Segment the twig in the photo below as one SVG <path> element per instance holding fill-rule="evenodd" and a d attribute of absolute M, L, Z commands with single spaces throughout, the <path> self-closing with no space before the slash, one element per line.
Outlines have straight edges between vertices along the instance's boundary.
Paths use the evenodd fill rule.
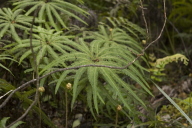
<path fill-rule="evenodd" d="M 188 52 L 184 41 L 182 37 L 179 35 L 179 36 L 184 47 L 184 51 L 186 52 L 187 56 L 190 61 L 188 62 L 191 62 L 192 62 L 192 61 L 190 57 L 189 52 Z M 173 23 L 169 20 L 167 20 L 177 33 L 180 34 L 179 30 L 177 29 Z M 192 63 L 191 63 L 191 67 L 192 67 Z"/>
<path fill-rule="evenodd" d="M 119 127 L 118 126 L 118 115 L 119 111 L 118 113 L 119 110 L 116 110 L 116 115 L 115 124 L 115 128 Z"/>
<path fill-rule="evenodd" d="M 11 90 L 9 91 L 2 96 L 0 96 L 0 100 L 1 99 L 7 95 L 9 93 L 13 91 L 14 90 Z"/>
<path fill-rule="evenodd" d="M 65 112 L 66 110 L 65 115 L 65 128 L 68 128 L 68 100 L 67 91 L 67 87 L 65 90 L 65 100 L 66 104 L 65 102 L 66 106 L 66 109 Z"/>
<path fill-rule="evenodd" d="M 9 128 L 17 122 L 23 119 L 28 113 L 35 104 L 38 99 L 39 92 L 36 92 L 35 100 L 33 102 L 27 109 L 23 115 L 19 117 L 16 121 L 12 122 L 11 124 L 6 127 L 7 128 Z"/>
<path fill-rule="evenodd" d="M 37 15 L 37 13 L 39 9 L 39 8 L 38 6 L 34 13 L 32 24 L 30 31 L 30 48 L 32 52 L 33 57 L 33 61 L 35 68 L 35 73 L 37 81 L 36 82 L 36 91 L 35 98 L 34 102 L 33 100 L 34 104 L 38 102 L 38 107 L 40 108 L 39 93 L 39 89 L 38 91 L 39 85 L 39 80 L 38 67 L 38 63 L 37 63 L 35 54 L 33 49 L 32 40 L 33 25 L 35 23 L 35 19 Z M 39 109 L 40 116 L 39 123 L 39 128 L 41 128 L 41 110 Z"/>
<path fill-rule="evenodd" d="M 143 5 L 142 0 L 140 0 L 140 2 L 141 6 L 140 6 L 142 10 L 142 14 L 145 25 L 147 35 L 149 35 L 148 25 L 147 24 L 144 12 L 144 8 Z"/>
<path fill-rule="evenodd" d="M 159 39 L 161 36 L 165 27 L 167 18 L 166 15 L 166 9 L 165 4 L 165 0 L 163 0 L 164 14 L 164 19 L 165 17 L 164 21 L 163 26 L 161 30 L 159 35 L 158 36 L 155 40 L 148 44 L 149 45 L 145 47 L 143 51 L 143 53 L 153 44 L 158 40 L 159 40 Z"/>

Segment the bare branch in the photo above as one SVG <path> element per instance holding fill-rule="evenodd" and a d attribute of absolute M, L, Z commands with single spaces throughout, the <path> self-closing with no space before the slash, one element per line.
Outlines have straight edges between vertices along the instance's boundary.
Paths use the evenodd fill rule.
<path fill-rule="evenodd" d="M 143 6 L 142 0 L 140 0 L 140 2 L 141 6 L 140 6 L 142 10 L 142 14 L 145 25 L 146 30 L 147 34 L 148 36 L 149 34 L 149 32 L 147 22 L 145 17 L 144 10 L 145 8 Z"/>
<path fill-rule="evenodd" d="M 11 90 L 9 91 L 5 94 L 2 96 L 0 96 L 0 100 L 1 99 L 14 90 Z"/>
<path fill-rule="evenodd" d="M 164 14 L 164 21 L 163 26 L 161 30 L 159 35 L 155 40 L 148 44 L 149 45 L 145 47 L 143 51 L 143 53 L 153 44 L 158 40 L 159 40 L 162 34 L 166 24 L 167 16 L 166 18 L 166 13 L 165 0 L 163 0 Z"/>
<path fill-rule="evenodd" d="M 7 128 L 9 128 L 17 122 L 23 119 L 28 113 L 31 109 L 36 103 L 38 99 L 39 95 L 39 92 L 36 92 L 35 96 L 35 100 L 33 102 L 27 109 L 24 114 L 15 121 L 11 123 L 11 124 L 6 127 Z"/>

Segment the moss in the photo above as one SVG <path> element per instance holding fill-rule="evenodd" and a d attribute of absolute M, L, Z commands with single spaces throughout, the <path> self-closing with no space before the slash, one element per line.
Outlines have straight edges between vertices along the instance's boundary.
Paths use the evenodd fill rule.
<path fill-rule="evenodd" d="M 166 123 L 169 123 L 169 127 L 170 125 L 172 126 L 176 123 L 180 123 L 181 125 L 183 124 L 190 125 L 187 122 L 187 121 L 177 109 L 178 108 L 176 108 L 171 104 L 169 105 L 164 105 L 161 109 L 159 113 L 158 113 L 156 117 L 158 121 L 163 121 L 166 126 Z M 175 100 L 177 101 L 175 101 L 186 114 L 190 117 L 190 112 L 192 108 L 192 98 L 190 97 L 187 98 L 183 100 L 177 99 Z"/>

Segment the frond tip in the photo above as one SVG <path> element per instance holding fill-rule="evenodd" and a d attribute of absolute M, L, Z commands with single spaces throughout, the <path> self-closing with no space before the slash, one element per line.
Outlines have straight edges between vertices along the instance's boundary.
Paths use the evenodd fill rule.
<path fill-rule="evenodd" d="M 155 67 L 160 68 L 164 68 L 166 64 L 167 65 L 168 63 L 175 62 L 177 63 L 179 60 L 183 62 L 183 64 L 188 65 L 189 58 L 188 60 L 184 55 L 180 54 L 174 54 L 176 55 L 168 56 L 167 56 L 163 58 L 157 59 L 155 63 Z"/>

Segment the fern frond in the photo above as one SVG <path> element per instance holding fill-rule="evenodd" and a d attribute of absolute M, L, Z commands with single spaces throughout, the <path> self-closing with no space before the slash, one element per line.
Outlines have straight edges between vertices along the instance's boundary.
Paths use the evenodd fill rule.
<path fill-rule="evenodd" d="M 77 96 L 76 92 L 77 94 L 77 87 L 78 89 L 77 85 L 78 87 L 78 82 L 79 82 L 82 76 L 86 71 L 87 69 L 83 67 L 83 68 L 78 69 L 75 76 L 74 80 L 73 89 L 73 98 L 71 104 L 71 108 L 74 104 Z"/>
<path fill-rule="evenodd" d="M 58 55 L 48 44 L 47 46 L 47 50 L 52 57 L 56 59 L 57 57 L 58 59 Z"/>
<path fill-rule="evenodd" d="M 66 71 L 64 71 L 61 75 L 57 82 L 55 89 L 55 94 L 56 94 L 62 82 L 69 73 L 73 72 L 75 71 L 68 70 Z"/>
<path fill-rule="evenodd" d="M 46 8 L 46 4 L 43 4 L 39 11 L 38 16 L 38 17 L 40 20 L 44 20 L 45 18 L 45 13 L 44 13 Z"/>
<path fill-rule="evenodd" d="M 95 40 L 91 42 L 90 45 L 90 49 L 91 53 L 96 53 L 98 55 L 101 50 L 102 49 L 100 49 L 102 45 L 104 42 L 103 40 L 99 41 L 101 40 Z M 105 51 L 104 49 L 103 51 Z M 105 47 L 104 46 L 104 48 L 105 48 Z"/>
<path fill-rule="evenodd" d="M 44 47 L 43 45 L 37 54 L 36 58 L 37 62 L 37 66 L 38 65 L 40 64 L 40 60 L 43 58 L 46 53 L 45 54 L 47 46 L 45 44 Z"/>
<path fill-rule="evenodd" d="M 30 48 L 29 50 L 22 55 L 19 62 L 20 64 L 23 60 L 24 59 L 31 54 L 32 54 L 32 52 Z M 37 52 L 40 48 L 40 45 L 39 47 L 35 47 L 33 50 L 35 51 L 33 52 Z"/>
<path fill-rule="evenodd" d="M 55 23 L 54 22 L 53 16 L 51 12 L 51 10 L 49 6 L 51 5 L 47 4 L 46 8 L 46 12 L 51 25 L 57 30 L 59 30 Z"/>
<path fill-rule="evenodd" d="M 16 6 L 13 10 L 20 8 L 22 8 L 22 9 L 26 7 L 34 5 L 40 2 L 32 0 L 26 0 L 24 1 L 14 2 L 13 5 Z"/>
<path fill-rule="evenodd" d="M 106 80 L 106 82 L 110 84 L 110 86 L 114 89 L 117 94 L 119 98 L 122 102 L 127 108 L 128 109 L 131 111 L 131 109 L 128 104 L 127 104 L 120 91 L 119 92 L 118 83 L 114 82 L 116 81 L 111 77 L 111 73 L 113 72 L 108 71 L 112 69 L 103 68 L 100 68 L 99 70 L 100 74 L 102 74 L 103 75 L 105 80 Z"/>
<path fill-rule="evenodd" d="M 97 88 L 98 84 L 98 68 L 96 67 L 88 67 L 87 71 L 87 75 L 93 91 L 93 95 L 94 107 L 95 108 L 97 113 L 99 112 L 98 109 L 98 104 L 97 100 L 98 90 Z"/>
<path fill-rule="evenodd" d="M 83 52 L 87 53 L 89 56 L 91 54 L 90 50 L 87 45 L 81 37 L 79 40 L 82 47 L 83 47 L 84 51 Z"/>
<path fill-rule="evenodd" d="M 155 63 L 155 67 L 160 68 L 164 68 L 165 64 L 166 66 L 167 64 L 175 61 L 175 62 L 179 62 L 177 61 L 179 60 L 183 61 L 183 64 L 188 65 L 188 61 L 189 61 L 184 55 L 180 54 L 173 54 L 175 55 L 165 57 L 163 58 L 157 59 Z"/>
<path fill-rule="evenodd" d="M 41 74 L 47 70 L 52 68 L 53 66 L 61 64 L 65 64 L 65 60 L 66 61 L 70 60 L 68 61 L 74 61 L 76 59 L 74 54 L 66 54 L 62 56 L 61 56 L 58 58 L 54 58 L 54 61 L 53 61 L 49 63 L 45 66 L 44 67 L 40 72 L 40 74 Z"/>
<path fill-rule="evenodd" d="M 105 36 L 107 38 L 109 34 L 107 33 L 106 28 L 103 28 L 105 27 L 101 25 L 99 26 L 100 30 L 100 31 L 104 38 Z"/>
<path fill-rule="evenodd" d="M 3 28 L 0 32 L 0 38 L 3 37 L 3 36 L 8 29 L 9 27 L 9 25 L 5 23 L 0 26 L 5 26 Z"/>
<path fill-rule="evenodd" d="M 27 16 L 37 9 L 39 5 L 40 7 L 40 5 L 44 3 L 35 2 L 35 0 L 33 4 L 30 4 L 33 5 L 34 4 L 34 6 L 29 9 L 25 14 Z"/>
<path fill-rule="evenodd" d="M 50 6 L 51 10 L 52 11 L 54 15 L 60 23 L 64 28 L 68 28 L 67 27 L 64 23 L 57 11 L 55 10 L 56 9 Z"/>
<path fill-rule="evenodd" d="M 87 24 L 87 23 L 77 16 L 69 11 L 66 10 L 61 7 L 58 7 L 62 5 L 63 6 L 62 4 L 52 4 L 53 7 L 59 10 L 65 14 L 67 14 L 67 15 L 72 17 L 82 22 L 82 23 Z M 89 14 L 85 11 L 76 6 L 75 6 L 74 10 L 75 8 L 74 12 L 75 11 L 79 13 L 83 14 L 83 13 L 88 15 Z M 76 10 L 81 10 L 79 12 L 77 11 Z M 61 1 L 60 0 L 60 2 L 61 2 Z M 74 5 L 73 6 L 74 8 Z"/>
<path fill-rule="evenodd" d="M 5 24 L 3 25 L 5 26 L 0 26 L 1 31 L 0 29 L 0 38 L 3 37 L 6 32 L 11 32 L 9 33 L 13 36 L 13 40 L 14 39 L 19 43 L 21 43 L 21 40 L 18 34 L 18 33 L 15 28 L 22 29 L 20 30 L 25 29 L 23 30 L 28 29 L 28 26 L 31 25 L 32 19 L 32 17 L 30 17 L 20 14 L 21 12 L 22 14 L 22 9 L 18 9 L 14 11 L 13 11 L 9 8 L 4 8 L 0 9 L 0 20 L 1 24 Z M 2 29 L 1 29 L 2 27 L 4 28 Z M 8 31 L 9 30 L 11 31 Z"/>
<path fill-rule="evenodd" d="M 141 85 L 143 89 L 151 95 L 152 95 L 148 88 L 147 88 L 145 84 L 144 86 L 144 83 L 138 78 L 137 77 L 134 72 L 128 69 L 126 71 L 126 69 L 122 71 L 128 76 L 135 81 L 139 83 L 140 87 Z"/>
<path fill-rule="evenodd" d="M 142 34 L 142 39 L 144 37 L 146 36 L 146 33 L 144 29 L 133 23 L 122 17 L 115 18 L 115 17 L 112 18 L 110 17 L 105 18 L 112 24 L 114 28 L 119 27 L 123 27 L 123 29 L 127 31 L 127 33 L 131 34 L 132 36 L 138 39 L 140 39 L 141 37 L 140 37 Z"/>
<path fill-rule="evenodd" d="M 9 10 L 10 11 L 8 12 L 13 14 L 12 17 L 13 19 L 17 18 L 19 14 L 24 10 L 20 9 L 17 9 L 19 10 L 15 10 L 13 13 L 11 12 L 13 11 Z"/>
<path fill-rule="evenodd" d="M 87 98 L 87 104 L 94 118 L 96 119 L 95 112 L 94 114 L 92 103 L 92 99 L 93 91 L 91 87 L 89 85 L 87 88 L 86 86 Z"/>
<path fill-rule="evenodd" d="M 18 37 L 16 30 L 15 32 L 15 27 L 12 25 L 10 25 L 10 28 L 14 39 L 19 43 L 21 43 L 21 40 L 19 36 Z"/>
<path fill-rule="evenodd" d="M 130 94 L 142 104 L 143 104 L 144 107 L 145 105 L 145 104 L 137 95 L 129 86 L 128 84 L 127 84 L 119 78 L 120 77 L 115 74 L 111 72 L 111 75 L 115 78 L 116 82 L 126 89 L 127 90 L 128 90 Z M 145 87 L 143 88 L 148 90 L 145 91 L 148 91 L 150 94 L 150 91 Z M 137 82 L 139 81 L 138 79 Z M 134 80 L 135 80 L 135 79 L 134 78 Z"/>
<path fill-rule="evenodd" d="M 57 49 L 60 53 L 64 54 L 67 54 L 68 52 L 61 47 L 64 45 L 60 44 L 52 44 L 52 45 L 55 49 L 56 51 Z M 65 48 L 66 48 L 66 47 L 65 46 Z"/>

